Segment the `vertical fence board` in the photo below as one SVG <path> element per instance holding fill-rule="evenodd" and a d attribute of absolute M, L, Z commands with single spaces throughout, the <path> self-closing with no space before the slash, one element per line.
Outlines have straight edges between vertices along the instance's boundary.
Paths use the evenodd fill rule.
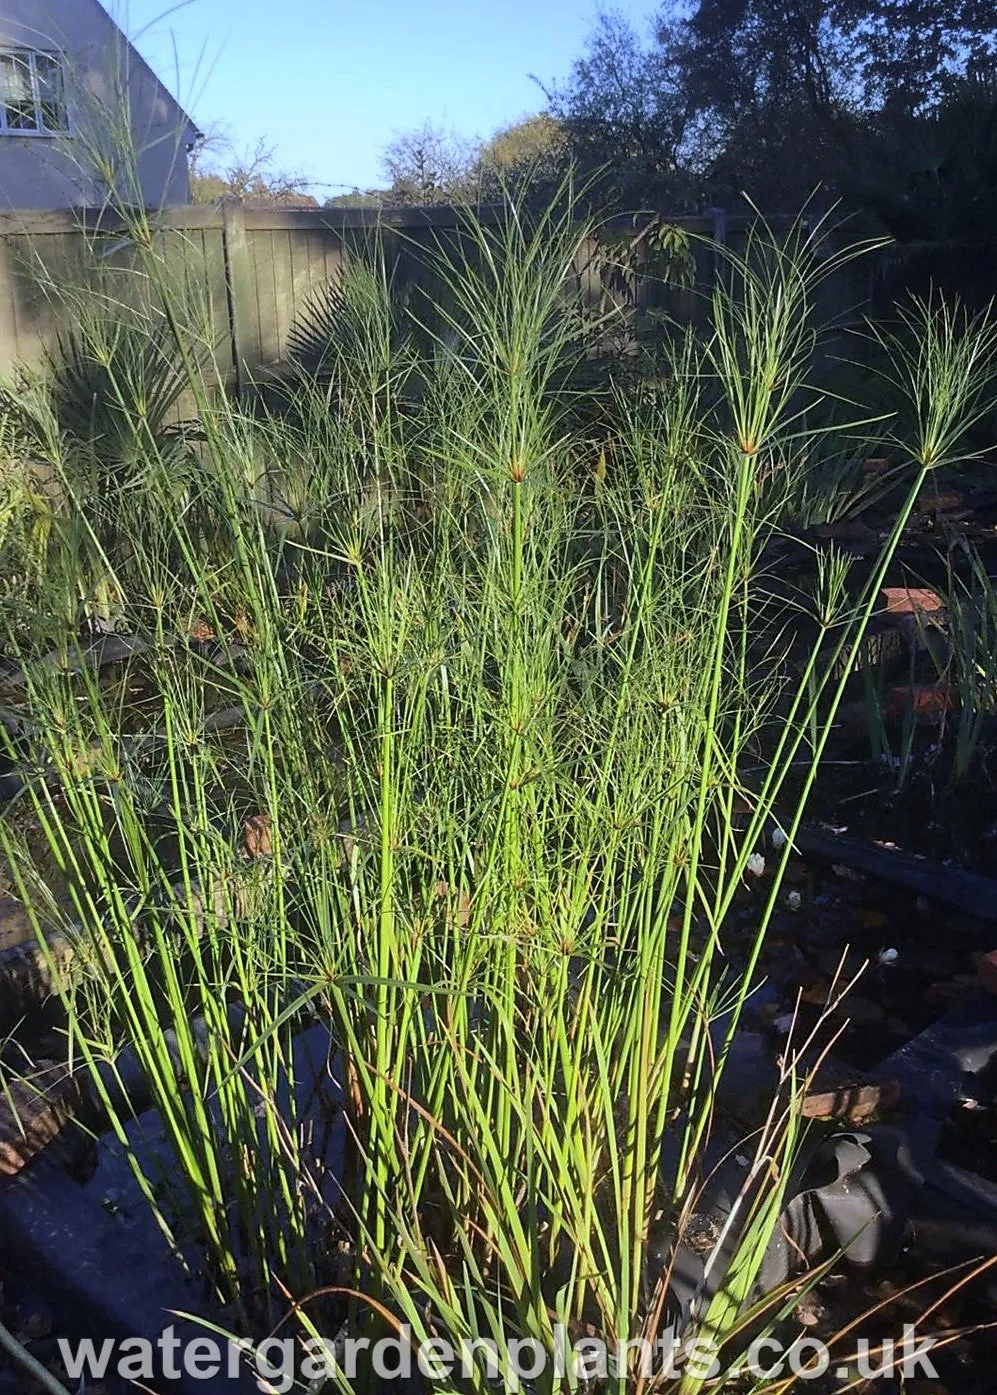
<path fill-rule="evenodd" d="M 250 253 L 243 209 L 240 201 L 227 199 L 222 204 L 223 227 L 223 246 L 226 278 L 230 336 L 237 389 L 243 391 L 258 355 L 258 336 L 255 332 L 256 306 L 255 275 Z"/>
<path fill-rule="evenodd" d="M 276 356 L 276 336 L 274 323 L 276 312 L 272 264 L 272 234 L 254 230 L 248 234 L 256 296 L 256 316 L 254 349 L 256 362 L 261 366 L 272 363 Z"/>
<path fill-rule="evenodd" d="M 18 346 L 18 329 L 16 309 L 18 293 L 17 288 L 17 269 L 15 263 L 16 252 L 13 236 L 0 239 L 0 354 L 2 361 L 0 368 L 5 372 L 10 370 L 20 357 Z"/>
<path fill-rule="evenodd" d="M 287 245 L 290 287 L 287 323 L 283 331 L 284 337 L 283 342 L 285 357 L 287 346 L 287 336 L 313 293 L 312 266 L 307 233 L 295 232 L 288 234 Z"/>
<path fill-rule="evenodd" d="M 287 334 L 295 313 L 294 298 L 293 265 L 291 251 L 291 240 L 294 234 L 289 230 L 270 233 L 270 267 L 273 285 L 274 305 L 274 317 L 275 361 L 282 364 L 286 359 Z"/>

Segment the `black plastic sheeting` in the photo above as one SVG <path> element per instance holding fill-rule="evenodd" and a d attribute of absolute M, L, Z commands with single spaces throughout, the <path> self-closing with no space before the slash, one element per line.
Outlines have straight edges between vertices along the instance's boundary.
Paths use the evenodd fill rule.
<path fill-rule="evenodd" d="M 959 1100 L 973 1095 L 973 1079 L 997 1054 L 997 1000 L 981 991 L 868 1073 L 871 1080 L 900 1080 L 901 1098 L 895 1121 L 828 1133 L 803 1154 L 787 1190 L 789 1198 L 763 1261 L 756 1287 L 756 1298 L 777 1289 L 788 1280 L 836 1256 L 844 1263 L 866 1268 L 889 1263 L 899 1254 L 913 1216 L 929 1227 L 934 1214 L 955 1208 L 968 1239 L 973 1239 L 972 1215 L 986 1222 L 977 1239 L 997 1238 L 997 1187 L 937 1161 L 934 1156 L 945 1120 Z M 708 1218 L 718 1238 L 709 1254 L 681 1240 L 671 1251 L 671 1318 L 681 1327 L 700 1315 L 721 1285 L 737 1246 L 738 1228 L 731 1216 L 744 1183 L 744 1161 L 731 1154 L 718 1162 L 698 1212 Z"/>

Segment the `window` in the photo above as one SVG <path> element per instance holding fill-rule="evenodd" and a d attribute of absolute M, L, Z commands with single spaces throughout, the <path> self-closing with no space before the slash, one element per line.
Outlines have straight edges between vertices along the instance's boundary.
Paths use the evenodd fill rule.
<path fill-rule="evenodd" d="M 0 52 L 0 134 L 23 135 L 40 135 L 66 133 L 68 129 L 63 64 L 56 54 L 24 50 Z"/>

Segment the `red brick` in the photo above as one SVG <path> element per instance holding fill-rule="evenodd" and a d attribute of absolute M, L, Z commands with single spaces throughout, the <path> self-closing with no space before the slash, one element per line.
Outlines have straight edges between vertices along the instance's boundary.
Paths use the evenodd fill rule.
<path fill-rule="evenodd" d="M 929 720 L 959 710 L 960 702 L 957 688 L 949 682 L 915 684 L 911 687 L 893 687 L 888 693 L 887 712 L 891 715 L 900 716 L 911 711 L 917 720 Z"/>
<path fill-rule="evenodd" d="M 937 593 L 928 588 L 900 587 L 888 587 L 883 590 L 882 595 L 885 599 L 887 614 L 897 616 L 943 612 L 946 604 Z"/>

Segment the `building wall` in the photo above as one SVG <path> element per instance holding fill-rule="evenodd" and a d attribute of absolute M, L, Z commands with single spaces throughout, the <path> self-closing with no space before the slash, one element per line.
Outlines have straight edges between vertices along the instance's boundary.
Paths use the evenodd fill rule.
<path fill-rule="evenodd" d="M 101 177 L 113 165 L 115 192 L 120 197 L 152 207 L 189 202 L 190 190 L 186 148 L 195 133 L 187 117 L 131 46 L 97 0 L 0 0 L 0 49 L 21 48 L 57 51 L 65 56 L 70 136 L 0 134 L 0 211 L 59 209 L 103 204 L 109 194 L 108 181 Z M 100 152 L 105 168 L 98 173 L 94 167 L 93 152 Z M 120 146 L 131 146 L 135 157 L 114 155 Z"/>

